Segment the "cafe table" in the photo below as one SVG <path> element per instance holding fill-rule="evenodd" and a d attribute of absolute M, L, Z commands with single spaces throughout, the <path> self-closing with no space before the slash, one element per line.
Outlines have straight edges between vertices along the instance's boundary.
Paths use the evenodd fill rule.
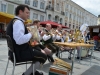
<path fill-rule="evenodd" d="M 72 61 L 71 74 L 72 75 L 73 71 L 74 62 L 75 58 L 75 53 L 76 47 L 80 46 L 81 47 L 94 47 L 94 45 L 92 44 L 79 43 L 73 42 L 68 43 L 70 42 L 55 42 L 53 43 L 61 46 L 63 46 L 70 47 L 74 49 L 73 57 Z M 93 53 L 93 48 L 91 51 L 91 57 Z M 90 60 L 90 65 L 91 63 L 91 61 L 92 57 Z M 81 52 L 80 51 L 80 53 L 81 53 Z M 80 59 L 81 59 L 81 58 L 80 57 Z"/>

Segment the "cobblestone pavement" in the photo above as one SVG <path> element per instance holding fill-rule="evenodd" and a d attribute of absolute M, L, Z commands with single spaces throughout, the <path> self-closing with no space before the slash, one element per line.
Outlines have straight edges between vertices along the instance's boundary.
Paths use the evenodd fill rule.
<path fill-rule="evenodd" d="M 87 75 L 96 75 L 100 75 L 100 72 L 98 71 L 93 72 L 92 70 L 92 74 L 91 73 L 91 71 L 88 71 L 93 68 L 93 66 L 97 65 L 95 66 L 99 67 L 100 65 L 100 52 L 96 51 L 94 53 L 95 60 L 93 57 L 91 67 L 90 64 L 90 58 L 86 58 L 80 61 L 82 62 L 80 64 L 79 62 L 76 58 L 75 60 L 74 67 L 73 75 L 86 75 L 86 73 L 87 72 L 89 73 Z M 5 39 L 0 39 L 0 75 L 4 75 L 5 67 L 6 69 L 7 59 L 8 51 L 7 47 L 7 43 Z M 16 66 L 15 71 L 15 75 L 22 75 L 22 74 L 26 69 L 25 70 L 26 66 L 24 65 L 19 65 L 21 66 Z M 42 71 L 44 72 L 44 75 L 48 75 L 50 65 L 53 65 L 47 61 L 46 62 L 41 70 Z M 68 58 L 68 53 L 66 52 L 65 52 L 61 55 L 63 55 L 62 58 L 64 60 L 67 62 L 69 62 L 71 65 L 71 60 L 68 60 L 67 56 Z M 10 61 L 8 71 L 7 70 L 7 75 L 11 75 L 12 69 L 12 64 Z M 55 59 L 55 55 L 53 55 L 54 57 Z M 29 64 L 28 66 L 30 66 Z"/>

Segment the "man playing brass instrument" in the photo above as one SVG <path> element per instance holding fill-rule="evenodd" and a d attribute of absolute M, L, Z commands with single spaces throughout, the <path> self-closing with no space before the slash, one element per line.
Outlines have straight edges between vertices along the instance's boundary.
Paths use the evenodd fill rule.
<path fill-rule="evenodd" d="M 62 31 L 62 26 L 60 24 L 57 28 L 56 33 L 57 33 L 55 37 L 55 42 L 64 42 L 63 36 L 62 33 L 61 29 Z"/>
<path fill-rule="evenodd" d="M 36 72 L 36 68 L 39 68 L 40 63 L 44 64 L 47 58 L 47 56 L 42 52 L 32 48 L 29 44 L 29 42 L 32 36 L 32 34 L 33 33 L 29 32 L 28 31 L 25 25 L 24 26 L 24 21 L 26 21 L 28 19 L 30 11 L 30 8 L 26 5 L 19 5 L 15 10 L 15 16 L 16 14 L 15 18 L 13 18 L 7 27 L 7 35 L 9 35 L 11 37 L 14 49 L 16 60 L 16 62 L 21 62 L 32 61 L 36 62 L 35 65 L 34 74 L 33 71 L 33 62 L 31 65 L 22 75 L 34 75 L 32 74 L 37 75 L 43 75 L 43 73 L 41 73 L 37 71 Z M 12 54 L 13 54 L 10 50 L 9 52 L 9 56 L 10 56 L 13 61 L 14 59 L 12 58 L 14 58 Z"/>
<path fill-rule="evenodd" d="M 51 49 L 54 54 L 55 52 L 57 57 L 58 55 L 58 53 L 59 47 L 57 46 L 53 43 L 53 39 L 55 38 L 55 35 L 51 33 L 50 34 L 51 26 L 50 24 L 46 24 L 46 29 L 44 29 L 42 33 L 44 32 L 45 33 L 42 38 L 42 39 L 44 46 L 46 46 L 50 49 Z M 57 53 L 56 54 L 56 52 L 57 52 Z"/>
<path fill-rule="evenodd" d="M 41 50 L 45 52 L 47 56 L 49 61 L 52 62 L 54 62 L 54 59 L 53 59 L 51 50 L 41 44 L 40 43 L 39 41 L 38 44 L 34 46 L 34 48 L 40 51 L 41 51 Z M 38 34 L 41 41 L 42 39 L 42 35 L 43 37 L 44 33 L 40 33 L 43 31 L 40 29 L 40 21 L 39 20 L 35 20 L 33 23 L 33 26 L 37 26 L 38 32 Z"/>

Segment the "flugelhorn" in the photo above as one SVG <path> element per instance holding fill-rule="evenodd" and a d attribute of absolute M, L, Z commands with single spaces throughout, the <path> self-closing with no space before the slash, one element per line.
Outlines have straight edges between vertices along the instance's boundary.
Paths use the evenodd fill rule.
<path fill-rule="evenodd" d="M 53 34 L 58 35 L 62 37 L 62 33 L 60 33 L 54 29 L 51 29 L 51 34 Z"/>

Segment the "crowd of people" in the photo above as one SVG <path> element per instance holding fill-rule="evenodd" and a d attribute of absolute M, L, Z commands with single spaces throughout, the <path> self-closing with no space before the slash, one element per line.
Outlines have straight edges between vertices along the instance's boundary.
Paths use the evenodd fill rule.
<path fill-rule="evenodd" d="M 67 32 L 65 31 L 67 30 L 62 30 L 62 26 L 58 26 L 57 28 L 53 30 L 51 24 L 47 23 L 45 28 L 41 29 L 40 22 L 39 20 L 34 20 L 32 24 L 29 24 L 25 25 L 24 22 L 28 19 L 30 12 L 30 8 L 26 5 L 20 5 L 16 7 L 15 12 L 15 16 L 16 14 L 15 18 L 13 18 L 9 24 L 8 24 L 6 33 L 11 37 L 13 43 L 15 55 L 16 57 L 16 61 L 18 62 L 31 61 L 35 61 L 35 64 L 34 75 L 43 75 L 43 73 L 36 70 L 38 69 L 40 64 L 44 64 L 45 63 L 47 59 L 51 62 L 54 62 L 53 55 L 52 57 L 53 53 L 54 55 L 55 53 L 58 58 L 59 52 L 59 50 L 62 49 L 69 49 L 67 48 L 61 47 L 61 48 L 52 42 L 71 42 L 73 40 L 72 37 L 69 36 L 68 33 L 72 35 L 73 35 L 73 31 Z M 31 44 L 29 44 L 31 38 L 34 37 L 32 32 L 27 28 L 32 26 L 37 26 L 38 32 L 38 34 L 40 39 L 35 46 L 31 46 Z M 33 75 L 33 71 L 32 66 L 33 68 L 33 62 L 30 67 L 27 69 L 28 70 L 21 75 Z M 9 51 L 9 57 L 10 55 L 13 60 L 12 52 Z M 77 47 L 78 51 L 79 51 L 79 49 L 81 48 Z M 78 58 L 80 57 L 78 56 L 77 56 Z"/>

